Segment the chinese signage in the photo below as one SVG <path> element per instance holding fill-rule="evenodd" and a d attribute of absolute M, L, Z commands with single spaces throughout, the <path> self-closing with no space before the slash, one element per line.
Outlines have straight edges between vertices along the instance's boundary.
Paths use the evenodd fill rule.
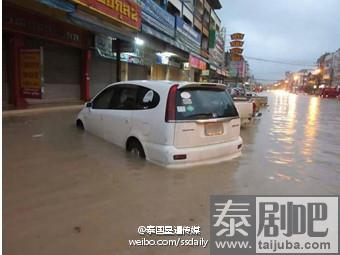
<path fill-rule="evenodd" d="M 242 55 L 236 54 L 231 54 L 231 60 L 234 62 L 238 62 L 243 60 L 243 59 Z"/>
<path fill-rule="evenodd" d="M 191 55 L 189 57 L 189 62 L 190 66 L 198 69 L 205 70 L 206 68 L 206 63 L 203 61 Z"/>
<path fill-rule="evenodd" d="M 232 47 L 230 51 L 231 55 L 231 60 L 235 62 L 237 61 L 241 61 L 243 60 L 243 56 L 242 55 L 243 51 L 242 47 L 244 43 L 242 40 L 243 40 L 244 36 L 244 34 L 240 33 L 235 33 L 230 36 L 232 41 L 230 43 L 231 47 Z"/>
<path fill-rule="evenodd" d="M 152 26 L 158 30 L 172 37 L 176 36 L 175 35 L 175 17 L 170 14 L 156 3 L 152 0 L 141 0 L 140 2 L 142 10 L 142 14 L 143 22 L 145 22 Z"/>
<path fill-rule="evenodd" d="M 231 41 L 230 44 L 231 47 L 242 47 L 244 43 L 243 41 Z"/>
<path fill-rule="evenodd" d="M 141 26 L 141 10 L 138 4 L 137 4 L 132 1 L 128 0 L 72 0 L 72 2 L 82 5 L 89 8 L 94 11 L 114 20 L 134 29 L 140 30 Z"/>
<path fill-rule="evenodd" d="M 5 11 L 3 13 L 3 29 L 14 32 L 35 36 L 60 43 L 62 43 L 76 47 L 81 48 L 87 48 L 90 44 L 90 37 L 88 33 L 76 27 L 60 22 L 53 20 L 48 17 L 43 16 L 25 11 L 20 8 L 15 7 L 7 5 L 4 7 Z"/>
<path fill-rule="evenodd" d="M 231 34 L 231 40 L 243 40 L 244 36 L 244 34 L 240 33 L 233 33 L 235 34 Z"/>
<path fill-rule="evenodd" d="M 42 50 L 25 50 L 20 50 L 20 76 L 21 90 L 24 97 L 29 98 L 41 98 L 42 76 Z"/>
<path fill-rule="evenodd" d="M 197 32 L 189 25 L 184 22 L 180 17 L 176 16 L 176 30 L 177 34 L 181 39 L 181 36 L 184 36 L 184 39 L 187 39 L 187 41 L 190 45 L 192 43 L 194 44 L 198 47 L 200 47 L 201 43 L 201 35 Z"/>
<path fill-rule="evenodd" d="M 298 253 L 313 254 L 338 254 L 339 250 L 338 244 L 339 226 L 339 196 L 321 196 L 317 197 L 307 196 L 303 197 L 299 196 L 280 197 L 268 196 L 212 196 L 211 203 L 211 239 L 210 246 L 212 255 L 221 255 L 227 253 L 231 255 L 241 254 L 245 255 L 260 254 L 283 254 L 287 253 L 294 254 Z"/>
<path fill-rule="evenodd" d="M 244 49 L 240 48 L 234 47 L 236 48 L 233 48 L 230 50 L 232 54 L 242 54 L 243 50 Z"/>

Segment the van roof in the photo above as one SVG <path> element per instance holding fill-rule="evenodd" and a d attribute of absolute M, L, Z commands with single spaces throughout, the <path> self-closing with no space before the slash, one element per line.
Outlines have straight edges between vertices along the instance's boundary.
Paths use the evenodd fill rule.
<path fill-rule="evenodd" d="M 156 88 L 157 87 L 162 87 L 167 86 L 169 87 L 175 84 L 178 84 L 180 87 L 188 85 L 209 85 L 226 86 L 225 84 L 206 82 L 195 82 L 185 81 L 165 80 L 130 80 L 132 81 L 126 80 L 128 81 L 123 81 L 113 84 L 126 84 L 126 83 L 138 85 L 142 85 L 143 83 L 147 83 L 147 84 Z"/>

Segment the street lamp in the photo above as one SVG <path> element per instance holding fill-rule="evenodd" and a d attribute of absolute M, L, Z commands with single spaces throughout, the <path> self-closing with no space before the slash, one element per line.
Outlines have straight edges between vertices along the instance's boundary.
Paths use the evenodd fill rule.
<path fill-rule="evenodd" d="M 321 73 L 321 69 L 319 68 L 317 68 L 314 72 L 315 75 L 317 75 Z"/>
<path fill-rule="evenodd" d="M 144 40 L 141 39 L 137 37 L 135 37 L 135 44 L 141 46 L 144 44 Z"/>

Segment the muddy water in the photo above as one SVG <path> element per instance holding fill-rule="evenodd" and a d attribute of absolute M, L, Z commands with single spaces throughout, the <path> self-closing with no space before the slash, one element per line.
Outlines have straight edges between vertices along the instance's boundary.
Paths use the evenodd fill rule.
<path fill-rule="evenodd" d="M 209 197 L 213 194 L 340 194 L 340 101 L 321 99 L 314 97 L 281 93 L 269 93 L 269 107 L 262 109 L 263 116 L 241 131 L 244 142 L 243 154 L 241 158 L 217 165 L 198 167 L 182 170 L 168 170 L 132 157 L 119 148 L 89 134 L 80 132 L 73 127 L 76 110 L 44 113 L 21 117 L 8 117 L 3 120 L 3 190 L 4 254 L 149 254 L 209 254 L 209 249 L 197 248 L 134 248 L 128 247 L 128 239 L 138 239 L 136 230 L 139 225 L 200 225 L 203 232 L 202 237 L 209 238 Z"/>

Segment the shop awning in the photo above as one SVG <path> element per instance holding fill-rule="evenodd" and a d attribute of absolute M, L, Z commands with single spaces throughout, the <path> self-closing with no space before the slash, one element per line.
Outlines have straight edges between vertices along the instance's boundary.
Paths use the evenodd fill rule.
<path fill-rule="evenodd" d="M 186 44 L 179 42 L 170 37 L 165 35 L 162 33 L 143 23 L 142 24 L 142 32 L 146 34 L 148 34 L 161 40 L 169 44 L 195 56 L 208 63 L 209 63 L 209 60 L 202 57 L 197 54 L 194 53 L 193 50 L 186 46 Z"/>
<path fill-rule="evenodd" d="M 113 25 L 109 23 L 92 16 L 89 15 L 84 12 L 77 10 L 77 11 L 73 13 L 69 13 L 69 17 L 71 21 L 77 25 L 87 29 L 95 33 L 103 34 L 114 38 L 118 38 L 122 40 L 129 41 L 134 40 L 134 38 L 137 34 L 130 31 L 125 31 L 117 26 L 113 26 Z"/>
<path fill-rule="evenodd" d="M 68 2 L 63 0 L 39 0 L 37 1 L 48 6 L 54 8 L 67 12 L 73 12 L 75 11 L 75 7 L 74 4 Z"/>

